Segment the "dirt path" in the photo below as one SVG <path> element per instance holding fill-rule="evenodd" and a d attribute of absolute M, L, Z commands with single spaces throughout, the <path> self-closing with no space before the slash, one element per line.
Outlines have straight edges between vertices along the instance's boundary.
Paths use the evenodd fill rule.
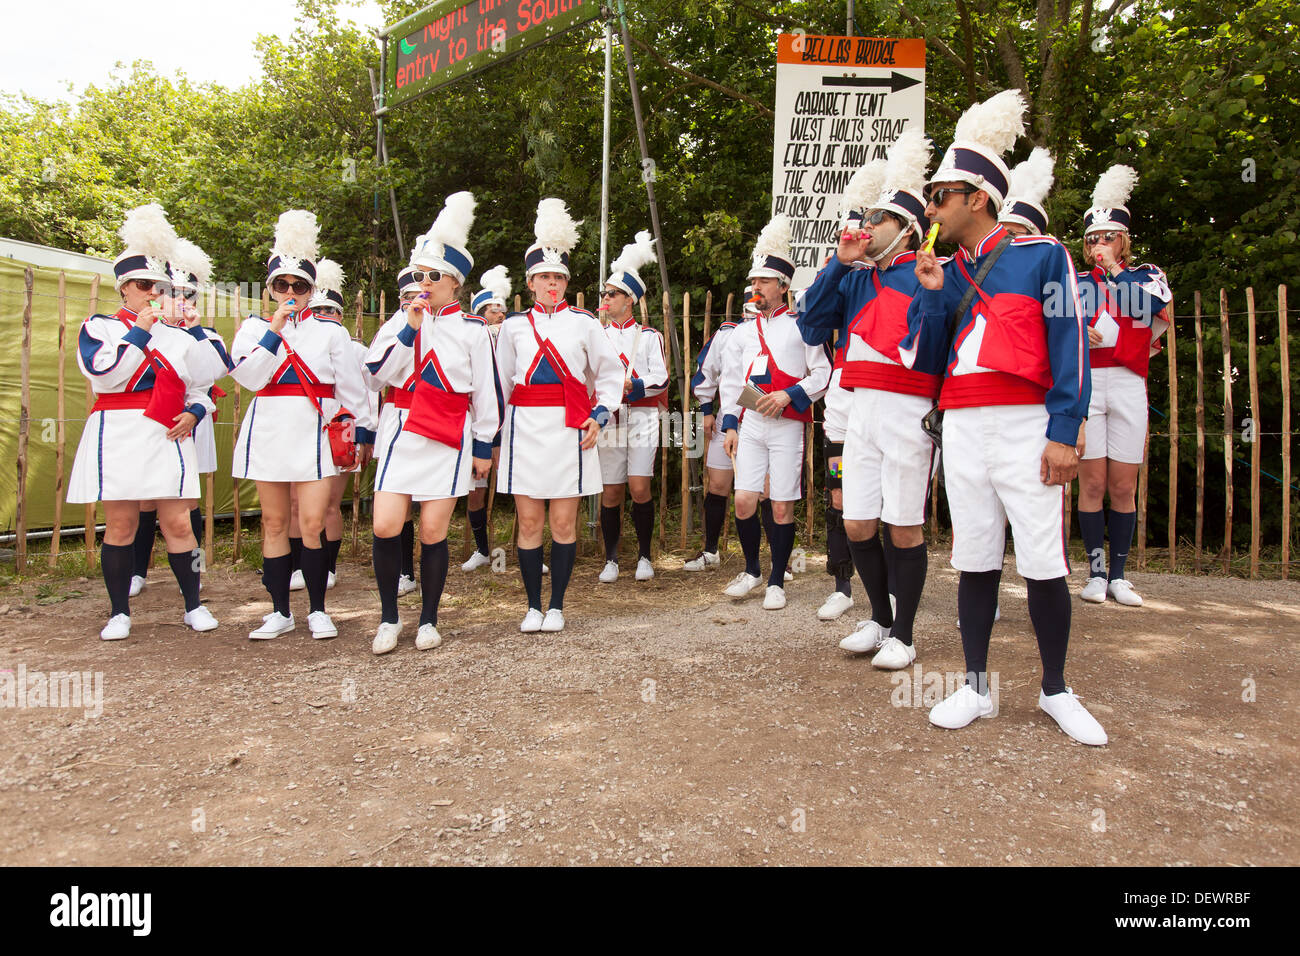
<path fill-rule="evenodd" d="M 832 625 L 814 619 L 830 582 L 814 562 L 790 587 L 786 610 L 764 613 L 757 598 L 735 604 L 719 594 L 738 559 L 716 572 L 692 575 L 664 569 L 653 582 L 598 585 L 594 558 L 579 562 L 560 636 L 519 635 L 522 589 L 516 573 L 465 575 L 454 566 L 441 618 L 445 644 L 434 652 L 415 652 L 411 622 L 396 653 L 377 659 L 368 650 L 378 611 L 365 564 L 347 565 L 329 601 L 341 638 L 314 643 L 304 629 L 269 643 L 250 643 L 245 634 L 270 607 L 254 573 L 215 572 L 205 586 L 205 599 L 223 624 L 202 637 L 181 628 L 174 586 L 162 567 L 134 606 L 133 637 L 117 645 L 97 640 L 105 605 L 100 582 L 73 584 L 91 596 L 41 608 L 11 590 L 0 603 L 0 671 L 102 671 L 103 714 L 53 707 L 0 708 L 0 812 L 6 822 L 2 864 L 255 863 L 802 863 L 1297 864 L 1297 684 L 1300 584 L 1132 574 L 1148 603 L 1143 610 L 1075 605 L 1068 680 L 1111 735 L 1104 750 L 1076 745 L 1037 709 L 1037 661 L 1020 580 L 1008 572 L 991 659 L 999 680 L 1000 715 L 958 732 L 929 726 L 923 698 L 928 673 L 962 671 L 953 571 L 934 556 L 917 630 L 922 673 L 894 679 L 835 647 L 862 607 Z M 419 605 L 405 598 L 404 618 L 414 623 Z"/>

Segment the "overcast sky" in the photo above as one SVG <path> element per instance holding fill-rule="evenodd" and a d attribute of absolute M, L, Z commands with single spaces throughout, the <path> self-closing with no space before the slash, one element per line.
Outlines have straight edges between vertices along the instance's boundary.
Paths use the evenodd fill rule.
<path fill-rule="evenodd" d="M 25 92 L 43 99 L 69 99 L 68 83 L 78 92 L 90 83 L 103 84 L 119 61 L 127 65 L 138 59 L 151 60 L 161 75 L 185 74 L 192 80 L 240 87 L 261 76 L 253 45 L 258 32 L 286 36 L 294 29 L 295 0 L 175 0 L 170 4 L 124 0 L 19 0 L 6 4 L 4 28 L 0 30 L 0 91 L 11 93 Z M 375 0 L 349 0 L 344 9 L 349 18 L 368 29 L 380 26 L 381 13 Z"/>

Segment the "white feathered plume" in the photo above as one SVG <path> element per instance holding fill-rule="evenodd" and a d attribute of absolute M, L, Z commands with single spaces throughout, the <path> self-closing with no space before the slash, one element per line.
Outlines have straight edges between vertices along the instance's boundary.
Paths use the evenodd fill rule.
<path fill-rule="evenodd" d="M 178 238 L 174 229 L 168 221 L 163 207 L 157 203 L 151 203 L 129 210 L 118 233 L 128 251 L 164 262 L 170 258 Z"/>
<path fill-rule="evenodd" d="M 1019 89 L 1010 89 L 998 93 L 983 102 L 972 105 L 960 117 L 955 127 L 954 143 L 974 143 L 989 149 L 1000 156 L 1006 153 L 1025 132 L 1024 115 L 1028 107 L 1023 95 Z"/>
<path fill-rule="evenodd" d="M 610 265 L 611 274 L 616 274 L 620 272 L 630 272 L 637 273 L 640 267 L 655 260 L 656 254 L 653 247 L 654 239 L 649 231 L 642 230 L 636 233 L 633 243 L 625 245 L 620 254 Z"/>
<path fill-rule="evenodd" d="M 535 238 L 541 246 L 567 253 L 575 247 L 578 241 L 578 228 L 582 223 L 573 219 L 563 200 L 556 198 L 544 198 L 539 202 L 535 227 Z"/>
<path fill-rule="evenodd" d="M 316 263 L 316 288 L 318 292 L 333 291 L 341 294 L 345 278 L 344 270 L 341 265 L 333 260 L 326 258 Z"/>
<path fill-rule="evenodd" d="M 897 139 L 888 150 L 882 190 L 892 193 L 904 189 L 920 193 L 925 185 L 926 175 L 932 157 L 932 143 L 920 129 L 907 129 Z"/>
<path fill-rule="evenodd" d="M 884 187 L 886 160 L 880 157 L 865 164 L 853 174 L 841 196 L 839 214 L 842 223 L 847 223 L 848 214 L 855 210 L 866 210 L 877 200 Z"/>
<path fill-rule="evenodd" d="M 290 210 L 281 214 L 276 225 L 272 256 L 278 256 L 283 260 L 308 260 L 314 263 L 319 253 L 318 239 L 319 227 L 316 214 L 305 210 Z"/>
<path fill-rule="evenodd" d="M 508 302 L 510 297 L 511 287 L 507 267 L 503 265 L 497 265 L 483 273 L 480 280 L 481 288 L 490 292 L 496 297 Z"/>
<path fill-rule="evenodd" d="M 784 214 L 778 214 L 763 228 L 758 237 L 753 252 L 754 257 L 772 255 L 787 259 L 790 255 L 791 227 L 791 220 Z"/>
<path fill-rule="evenodd" d="M 1039 205 L 1043 203 L 1054 182 L 1054 160 L 1050 151 L 1042 147 L 1035 147 L 1028 158 L 1010 170 L 1008 197 L 1031 202 Z"/>
<path fill-rule="evenodd" d="M 424 238 L 461 249 L 467 246 L 469 232 L 474 220 L 475 199 L 471 192 L 461 191 L 449 195 L 446 199 L 443 207 Z"/>
<path fill-rule="evenodd" d="M 197 244 L 185 239 L 177 239 L 170 257 L 170 262 L 175 272 L 183 276 L 190 275 L 195 276 L 197 287 L 201 289 L 207 285 L 211 275 L 212 267 L 212 260 Z"/>
<path fill-rule="evenodd" d="M 1092 197 L 1092 205 L 1097 208 L 1114 208 L 1126 205 L 1138 181 L 1138 174 L 1132 167 L 1125 165 L 1113 165 L 1098 178 Z"/>

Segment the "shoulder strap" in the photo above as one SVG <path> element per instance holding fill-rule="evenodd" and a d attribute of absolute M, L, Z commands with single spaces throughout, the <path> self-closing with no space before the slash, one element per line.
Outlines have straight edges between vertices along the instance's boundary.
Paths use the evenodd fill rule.
<path fill-rule="evenodd" d="M 996 244 L 980 267 L 967 289 L 955 311 L 950 317 L 948 324 L 947 344 L 944 350 L 945 362 L 950 351 L 961 319 L 978 291 L 982 291 L 979 284 L 984 280 L 994 264 L 1006 248 L 1011 244 L 1012 236 L 1008 233 Z M 961 265 L 958 259 L 959 269 Z"/>
<path fill-rule="evenodd" d="M 312 404 L 320 417 L 324 418 L 323 409 L 310 383 L 309 371 L 306 365 L 289 345 L 287 341 L 283 342 L 290 362 L 294 369 L 300 384 L 309 400 Z"/>

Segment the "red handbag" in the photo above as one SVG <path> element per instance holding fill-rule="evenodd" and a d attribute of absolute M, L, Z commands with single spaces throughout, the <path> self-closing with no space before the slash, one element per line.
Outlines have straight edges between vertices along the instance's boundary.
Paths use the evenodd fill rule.
<path fill-rule="evenodd" d="M 422 359 L 419 355 L 419 337 L 417 332 L 416 349 L 417 364 L 415 374 L 418 380 L 413 391 L 410 411 L 402 429 L 460 450 L 463 445 L 465 419 L 469 408 L 469 395 L 438 388 L 421 377 L 420 373 L 426 362 L 432 363 L 440 381 L 449 387 L 450 383 L 432 347 Z"/>
<path fill-rule="evenodd" d="M 537 331 L 530 311 L 527 315 L 540 351 L 546 356 L 560 377 L 563 390 L 566 426 L 577 429 L 582 429 L 586 421 L 592 417 L 592 400 L 585 383 L 573 376 L 560 354 L 548 339 L 542 339 Z"/>
<path fill-rule="evenodd" d="M 174 368 L 162 354 L 152 349 L 147 350 L 148 362 L 154 369 L 155 381 L 149 401 L 144 410 L 145 417 L 152 419 L 170 430 L 177 424 L 176 418 L 185 411 L 186 385 Z"/>
<path fill-rule="evenodd" d="M 327 423 L 324 427 L 330 446 L 333 462 L 337 468 L 344 470 L 354 467 L 357 462 L 357 448 L 355 438 L 355 416 L 345 408 L 341 408 L 334 418 Z M 288 358 L 306 395 L 313 405 L 320 417 L 324 418 L 323 409 L 311 386 L 311 373 L 305 364 L 285 341 L 284 343 Z"/>

